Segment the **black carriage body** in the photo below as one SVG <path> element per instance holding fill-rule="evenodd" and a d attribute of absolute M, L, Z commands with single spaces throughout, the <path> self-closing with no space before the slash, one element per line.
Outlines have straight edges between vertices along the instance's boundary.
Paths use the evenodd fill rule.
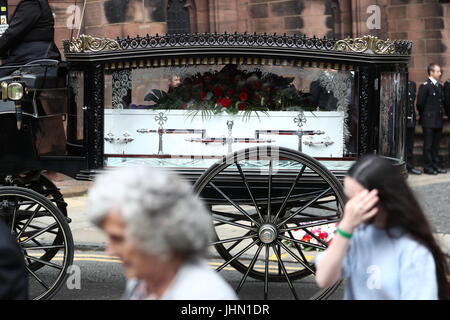
<path fill-rule="evenodd" d="M 408 71 L 407 65 L 410 59 L 411 45 L 410 41 L 383 41 L 371 36 L 356 39 L 334 40 L 292 36 L 233 34 L 190 34 L 129 38 L 113 40 L 109 39 L 96 39 L 85 35 L 76 40 L 65 42 L 65 55 L 72 71 L 77 70 L 83 74 L 84 80 L 85 137 L 87 168 L 78 178 L 90 178 L 92 173 L 103 167 L 105 162 L 104 141 L 105 74 L 115 70 L 132 70 L 140 68 L 149 68 L 149 72 L 168 65 L 176 66 L 209 65 L 232 63 L 243 65 L 261 65 L 268 64 L 343 70 L 354 72 L 354 89 L 352 98 L 357 109 L 357 151 L 352 160 L 366 154 L 378 154 L 392 158 L 395 163 L 404 167 L 404 128 Z M 383 89 L 386 97 L 397 99 L 395 120 L 392 110 L 380 110 Z M 202 171 L 194 168 L 186 168 L 183 172 L 195 181 Z M 395 134 L 388 131 L 388 122 L 397 128 Z M 388 144 L 397 144 L 395 153 L 389 149 Z M 400 81 L 399 90 L 387 92 Z M 385 101 L 385 106 L 396 102 L 392 101 Z M 384 131 L 385 139 L 380 136 L 380 131 Z M 385 119 L 380 119 L 380 114 L 385 114 Z M 334 172 L 341 177 L 344 172 Z"/>
<path fill-rule="evenodd" d="M 40 152 L 36 146 L 36 129 L 40 124 L 29 125 L 34 129 L 27 133 L 28 129 L 12 134 L 14 127 L 2 126 L 6 144 L 14 147 L 5 149 L 2 159 L 9 158 L 10 153 L 19 155 L 16 162 L 25 164 L 15 169 L 36 168 L 60 172 L 79 179 L 91 179 L 96 172 L 105 167 L 105 76 L 117 70 L 133 70 L 146 67 L 149 72 L 157 72 L 158 68 L 166 66 L 177 66 L 224 65 L 228 64 L 261 66 L 266 65 L 285 65 L 322 70 L 332 69 L 352 72 L 354 85 L 351 98 L 357 110 L 356 126 L 354 130 L 355 147 L 352 156 L 342 157 L 353 160 L 365 154 L 374 153 L 393 158 L 396 163 L 404 167 L 404 128 L 408 71 L 407 65 L 410 58 L 411 46 L 410 41 L 384 41 L 371 36 L 354 39 L 335 40 L 293 36 L 234 34 L 191 34 L 128 38 L 115 40 L 85 36 L 64 43 L 67 66 L 61 65 L 56 69 L 57 74 L 51 82 L 32 80 L 27 98 L 31 109 L 25 122 L 39 122 L 53 113 L 59 116 L 63 113 L 64 128 L 66 144 L 63 149 Z M 42 97 L 36 96 L 36 92 L 54 94 L 56 87 L 64 91 L 65 107 L 56 107 L 56 111 L 40 114 L 36 109 L 36 102 Z M 194 181 L 205 170 L 193 168 L 180 170 Z M 7 102 L 11 112 L 3 112 L 2 121 L 10 121 L 13 115 L 11 102 Z M 27 79 L 26 73 L 42 73 L 51 69 L 22 71 L 22 78 Z M 390 99 L 384 102 L 384 106 L 395 110 L 395 114 L 381 110 L 383 97 Z M 121 88 L 129 91 L 121 97 L 126 100 L 130 93 L 130 88 Z M 52 136 L 51 130 L 47 130 L 44 135 Z M 389 126 L 394 127 L 395 133 L 391 132 Z M 345 172 L 335 172 L 339 177 Z M 54 101 L 53 105 L 58 104 L 62 101 Z M 59 84 L 49 84 L 55 80 Z M 383 89 L 387 93 L 382 97 Z M 385 115 L 381 120 L 380 114 Z"/>
<path fill-rule="evenodd" d="M 66 270 L 73 260 L 73 242 L 67 223 L 66 204 L 58 190 L 39 170 L 52 170 L 78 179 L 91 180 L 104 168 L 119 165 L 132 165 L 141 160 L 156 160 L 155 164 L 175 170 L 194 185 L 194 191 L 211 211 L 215 229 L 214 246 L 225 261 L 217 268 L 218 272 L 229 265 L 244 274 L 237 291 L 241 289 L 248 276 L 264 281 L 264 299 L 269 298 L 269 282 L 287 281 L 295 298 L 299 299 L 293 282 L 314 275 L 314 265 L 303 251 L 325 250 L 343 213 L 344 197 L 340 181 L 349 165 L 365 154 L 380 154 L 405 170 L 404 155 L 408 69 L 411 47 L 410 41 L 384 41 L 371 36 L 356 39 L 332 40 L 292 36 L 233 34 L 194 34 L 130 38 L 113 40 L 84 36 L 64 43 L 67 62 L 38 61 L 21 68 L 12 76 L 0 80 L 2 86 L 19 81 L 28 88 L 20 102 L 22 109 L 22 127 L 18 129 L 17 102 L 0 101 L 0 180 L 17 187 L 1 187 L 2 209 L 0 214 L 10 225 L 24 227 L 17 235 L 24 250 L 32 239 L 47 230 L 55 235 L 49 247 L 39 245 L 44 254 L 38 258 L 27 255 L 31 275 L 41 282 L 32 271 L 46 266 L 58 269 L 57 278 L 35 298 L 51 297 L 62 284 Z M 218 92 L 203 94 L 198 100 L 212 99 L 222 113 L 236 108 L 244 120 L 233 114 L 233 121 L 226 117 L 219 121 L 221 113 L 205 118 L 196 118 L 204 127 L 196 127 L 194 122 L 186 122 L 183 115 L 185 101 L 178 101 L 176 89 L 162 93 L 161 83 L 181 70 L 185 72 L 180 80 L 202 80 L 206 85 L 215 78 L 219 80 Z M 264 121 L 249 120 L 258 109 L 245 113 L 240 108 L 255 92 L 225 93 L 220 81 L 231 75 L 248 76 L 245 86 L 269 93 L 255 99 L 270 106 Z M 149 83 L 156 86 L 144 97 L 158 98 L 156 105 L 135 103 L 136 96 L 142 101 L 144 90 L 140 70 L 151 77 Z M 217 154 L 178 152 L 178 149 L 194 150 L 196 145 L 219 146 Z M 326 298 L 337 288 L 339 282 L 310 296 L 315 299 Z M 44 218 L 47 226 L 37 230 L 25 231 L 34 218 Z M 229 136 L 211 136 L 206 131 L 225 124 Z M 233 136 L 238 123 L 242 127 L 250 126 L 254 136 Z M 135 149 L 126 149 L 139 135 L 154 134 Z M 181 115 L 181 127 L 165 127 L 165 122 L 175 114 Z M 64 250 L 63 265 L 49 263 L 60 249 Z M 133 126 L 143 118 L 152 120 L 153 128 Z M 163 135 L 189 137 L 170 143 L 163 143 Z M 339 135 L 318 141 L 309 138 L 324 135 L 326 130 Z M 171 159 L 189 160 L 187 165 L 167 166 Z M 179 110 L 169 115 L 162 106 L 177 104 Z M 126 132 L 119 136 L 110 131 L 113 123 Z M 308 95 L 297 89 L 297 85 L 310 87 Z M 251 263 L 241 257 L 244 252 L 253 256 Z M 289 137 L 290 148 L 277 142 Z M 40 194 L 16 186 L 23 176 L 23 186 Z M 265 261 L 265 267 L 255 267 L 256 261 Z M 184 71 L 190 68 L 196 72 L 197 78 Z M 304 150 L 308 148 L 318 154 L 311 156 Z M 337 163 L 337 167 L 327 168 L 326 163 Z M 278 262 L 271 262 L 270 249 Z M 194 166 L 197 160 L 203 161 L 202 166 Z M 261 143 L 263 147 L 246 148 Z M 327 147 L 339 145 L 338 151 Z M 16 176 L 30 170 L 29 175 Z M 234 153 L 234 144 L 241 147 Z M 261 83 L 262 73 L 267 81 Z M 178 88 L 186 88 L 184 81 Z M 49 213 L 53 218 L 49 225 Z"/>

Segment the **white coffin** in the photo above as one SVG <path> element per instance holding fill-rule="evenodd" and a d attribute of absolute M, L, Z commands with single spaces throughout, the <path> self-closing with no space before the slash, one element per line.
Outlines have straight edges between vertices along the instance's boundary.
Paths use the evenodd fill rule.
<path fill-rule="evenodd" d="M 338 158 L 343 156 L 344 148 L 344 112 L 303 112 L 305 121 L 300 128 L 298 119 L 302 116 L 299 112 L 283 111 L 253 114 L 247 119 L 242 114 L 230 115 L 225 113 L 207 118 L 203 118 L 199 112 L 195 117 L 190 117 L 188 112 L 183 110 L 146 110 L 124 109 L 110 109 L 105 111 L 105 155 L 132 155 L 151 156 L 160 155 L 183 156 L 221 156 L 239 150 L 255 146 L 272 145 L 285 147 L 301 151 L 313 157 L 327 157 Z M 302 135 L 306 131 L 317 131 L 315 135 Z M 259 134 L 259 142 L 256 142 L 257 130 L 268 131 Z M 198 133 L 187 132 L 196 129 Z M 228 125 L 232 125 L 231 132 Z M 301 148 L 299 139 L 301 135 Z M 248 138 L 244 144 L 244 138 Z"/>

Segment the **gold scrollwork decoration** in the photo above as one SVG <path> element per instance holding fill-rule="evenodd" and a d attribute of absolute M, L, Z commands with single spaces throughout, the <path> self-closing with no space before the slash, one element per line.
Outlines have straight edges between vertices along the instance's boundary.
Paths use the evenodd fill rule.
<path fill-rule="evenodd" d="M 359 38 L 352 39 L 348 38 L 336 42 L 332 50 L 340 51 L 360 53 L 390 54 L 395 54 L 395 44 L 388 39 L 386 40 L 382 40 L 375 36 L 367 35 L 366 36 Z"/>
<path fill-rule="evenodd" d="M 69 46 L 69 51 L 75 53 L 90 52 L 111 51 L 115 51 L 120 49 L 119 43 L 115 40 L 107 38 L 100 38 L 82 34 L 77 38 L 70 41 Z"/>

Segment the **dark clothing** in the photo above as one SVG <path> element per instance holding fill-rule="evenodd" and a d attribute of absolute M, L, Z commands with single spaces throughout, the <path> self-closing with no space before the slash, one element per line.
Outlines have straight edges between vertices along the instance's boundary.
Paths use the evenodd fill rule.
<path fill-rule="evenodd" d="M 438 154 L 440 141 L 442 133 L 444 109 L 444 91 L 442 86 L 438 82 L 435 86 L 432 81 L 429 79 L 419 87 L 419 91 L 417 99 L 417 107 L 420 117 L 420 122 L 423 128 L 423 135 L 424 141 L 423 148 L 424 166 L 425 170 L 432 170 L 438 167 L 440 167 Z"/>
<path fill-rule="evenodd" d="M 23 300 L 28 298 L 28 279 L 23 255 L 20 248 L 11 233 L 8 227 L 0 220 L 0 300 Z"/>
<path fill-rule="evenodd" d="M 417 107 L 420 117 L 420 121 L 421 125 L 425 128 L 443 128 L 444 103 L 444 99 L 443 88 L 441 84 L 434 85 L 429 78 L 426 82 L 420 85 L 417 100 Z"/>
<path fill-rule="evenodd" d="M 445 82 L 443 87 L 444 89 L 444 96 L 445 108 L 447 116 L 449 119 L 450 121 L 450 79 Z"/>
<path fill-rule="evenodd" d="M 61 56 L 54 42 L 54 20 L 51 8 L 46 0 L 21 0 L 17 6 L 10 20 L 9 27 L 0 38 L 0 55 L 6 59 L 1 67 L 20 65 L 28 63 L 35 60 L 44 59 L 50 59 L 61 60 Z M 0 69 L 0 77 L 6 76 L 17 68 L 13 67 L 11 68 L 4 68 Z"/>
<path fill-rule="evenodd" d="M 413 158 L 414 140 L 416 120 L 415 108 L 416 90 L 416 83 L 412 81 L 408 81 L 408 94 L 407 117 L 406 140 L 406 159 L 407 169 L 413 169 L 414 167 Z"/>
<path fill-rule="evenodd" d="M 18 4 L 13 14 L 10 19 L 9 27 L 0 38 L 0 55 L 4 56 L 10 50 L 19 44 L 23 42 L 43 41 L 50 42 L 54 42 L 54 20 L 51 8 L 46 0 L 21 0 Z"/>
<path fill-rule="evenodd" d="M 20 44 L 10 51 L 9 55 L 0 69 L 0 78 L 6 76 L 10 74 L 20 66 L 22 66 L 30 62 L 42 59 L 49 59 L 60 60 L 60 56 L 58 50 L 53 42 L 37 41 L 33 42 L 24 42 Z"/>
<path fill-rule="evenodd" d="M 414 168 L 413 156 L 414 146 L 414 141 L 415 129 L 413 126 L 412 128 L 408 127 L 409 128 L 406 128 L 406 160 L 407 169 L 409 170 Z"/>
<path fill-rule="evenodd" d="M 337 103 L 338 101 L 333 92 L 328 90 L 321 85 L 319 80 L 314 80 L 316 81 L 311 82 L 310 88 L 311 100 L 314 107 L 319 107 L 323 111 L 335 111 L 337 108 Z"/>
<path fill-rule="evenodd" d="M 439 145 L 442 134 L 442 128 L 429 128 L 423 127 L 423 136 L 424 140 L 423 149 L 423 153 L 425 165 L 424 168 L 427 169 L 435 169 L 440 166 L 440 160 L 438 154 L 439 149 Z"/>

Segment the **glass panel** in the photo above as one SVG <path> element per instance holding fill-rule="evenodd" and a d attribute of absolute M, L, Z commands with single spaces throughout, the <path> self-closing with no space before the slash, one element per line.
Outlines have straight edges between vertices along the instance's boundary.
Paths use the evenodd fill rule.
<path fill-rule="evenodd" d="M 73 102 L 71 105 L 72 107 L 69 111 L 68 118 L 69 116 L 69 137 L 71 137 L 69 141 L 74 142 L 81 142 L 84 138 L 84 132 L 83 128 L 84 122 L 84 109 L 83 111 L 84 103 L 84 73 L 81 71 L 71 71 L 69 77 L 69 89 L 71 93 L 71 98 Z"/>
<path fill-rule="evenodd" d="M 407 100 L 405 86 L 406 88 L 406 75 L 404 74 L 393 72 L 385 72 L 381 74 L 380 109 L 379 154 L 383 156 L 390 157 L 397 159 L 404 160 L 404 138 L 405 130 L 404 125 L 406 116 L 405 111 L 406 107 L 405 104 Z"/>
<path fill-rule="evenodd" d="M 265 145 L 288 147 L 324 160 L 354 158 L 357 153 L 356 143 L 358 115 L 354 103 L 354 72 L 337 70 L 294 66 L 295 65 L 256 65 L 220 64 L 110 70 L 105 70 L 105 150 L 108 166 L 126 162 L 139 163 L 154 158 L 163 166 L 209 166 L 207 159 L 216 159 L 231 152 L 250 147 Z"/>

